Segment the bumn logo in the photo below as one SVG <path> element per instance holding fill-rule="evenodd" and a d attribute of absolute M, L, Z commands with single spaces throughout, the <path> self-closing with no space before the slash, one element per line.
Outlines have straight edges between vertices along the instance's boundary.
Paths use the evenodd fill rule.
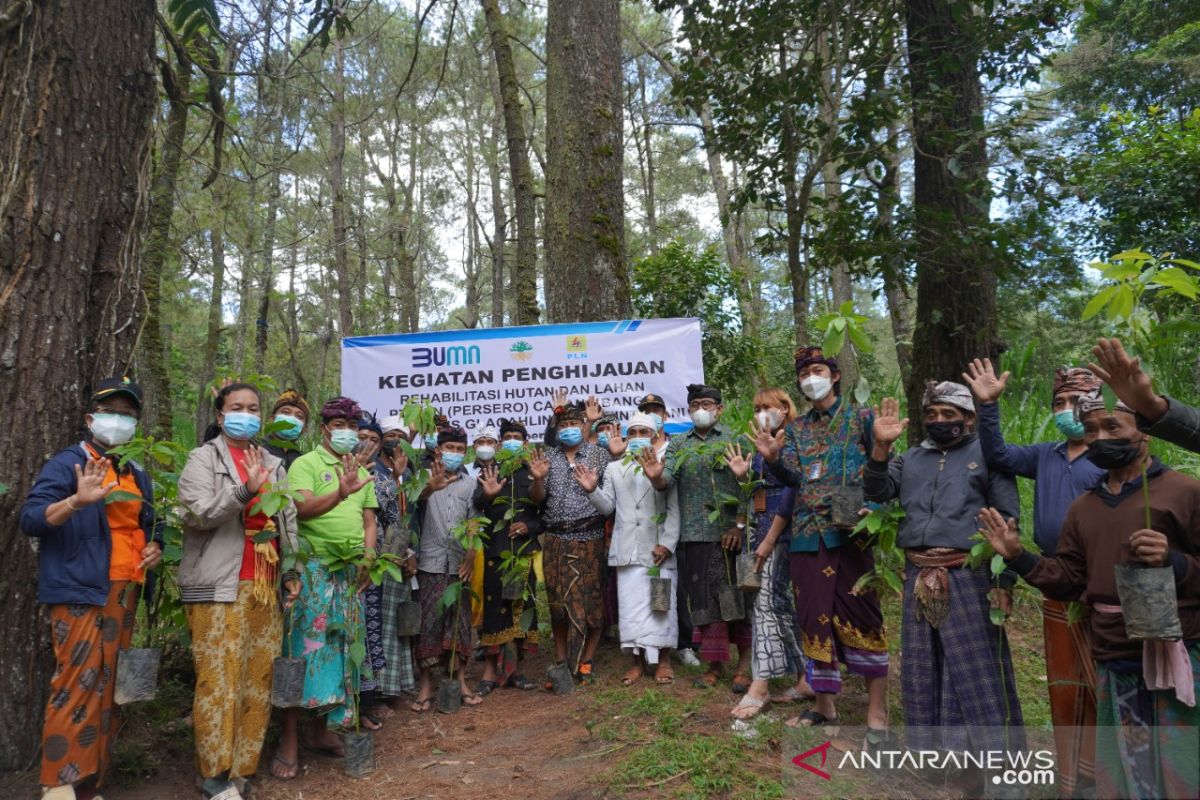
<path fill-rule="evenodd" d="M 477 345 L 467 346 L 458 345 L 447 347 L 415 347 L 412 352 L 412 367 L 417 368 L 423 368 L 431 366 L 454 366 L 480 363 L 481 358 L 480 349 Z"/>

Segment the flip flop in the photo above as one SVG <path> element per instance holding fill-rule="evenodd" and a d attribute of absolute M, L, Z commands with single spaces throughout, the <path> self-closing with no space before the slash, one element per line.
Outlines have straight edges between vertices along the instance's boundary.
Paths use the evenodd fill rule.
<path fill-rule="evenodd" d="M 806 711 L 798 717 L 785 722 L 785 725 L 792 728 L 803 727 L 815 727 L 828 724 L 831 725 L 836 724 L 840 721 L 838 717 L 829 718 L 814 710 Z"/>
<path fill-rule="evenodd" d="M 643 676 L 644 672 L 641 667 L 636 667 L 630 669 L 622 678 L 620 682 L 622 686 L 629 686 L 640 680 Z"/>
<path fill-rule="evenodd" d="M 410 710 L 417 714 L 421 714 L 429 711 L 432 706 L 432 698 L 426 698 L 422 700 L 417 700 L 410 704 Z"/>
<path fill-rule="evenodd" d="M 731 683 L 731 688 L 734 694 L 744 694 L 748 691 L 750 680 L 748 676 L 740 672 L 736 672 L 732 678 Z"/>
<path fill-rule="evenodd" d="M 519 689 L 525 691 L 533 690 L 537 688 L 537 684 L 521 674 L 516 674 L 508 679 L 506 686 Z"/>
<path fill-rule="evenodd" d="M 709 671 L 698 677 L 693 680 L 693 685 L 697 688 L 710 689 L 716 686 L 720 679 L 720 674 Z"/>
<path fill-rule="evenodd" d="M 484 702 L 483 698 L 484 697 L 477 693 L 465 692 L 462 695 L 462 704 L 465 706 L 478 706 Z"/>
<path fill-rule="evenodd" d="M 287 761 L 277 750 L 272 757 L 269 767 L 269 771 L 272 776 L 278 780 L 287 781 L 296 778 L 299 772 L 299 767 L 298 758 L 294 761 Z M 281 774 L 276 768 L 277 764 L 282 766 L 285 771 L 290 771 L 290 774 Z"/>
<path fill-rule="evenodd" d="M 480 680 L 475 689 L 475 694 L 485 697 L 499 687 L 499 682 L 488 680 Z"/>
<path fill-rule="evenodd" d="M 655 671 L 654 679 L 657 684 L 662 685 L 666 685 L 673 684 L 674 680 L 673 670 L 665 660 L 659 664 Z"/>
<path fill-rule="evenodd" d="M 757 716 L 761 713 L 769 706 L 770 702 L 769 698 L 763 699 L 755 698 L 747 693 L 742 696 L 737 704 L 731 712 L 731 716 L 738 720 L 747 721 Z M 753 709 L 753 712 L 745 715 L 740 715 L 732 713 L 742 709 Z"/>
<path fill-rule="evenodd" d="M 800 691 L 792 685 L 782 692 L 771 696 L 771 702 L 777 704 L 789 704 L 804 701 L 809 701 L 815 699 L 815 692 L 805 693 Z"/>

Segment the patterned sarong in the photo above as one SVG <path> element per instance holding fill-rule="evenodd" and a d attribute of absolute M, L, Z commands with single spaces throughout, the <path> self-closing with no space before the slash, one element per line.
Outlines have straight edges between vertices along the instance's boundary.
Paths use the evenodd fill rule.
<path fill-rule="evenodd" d="M 1097 675 L 1096 796 L 1118 798 L 1197 798 L 1200 794 L 1200 707 L 1188 707 L 1177 699 L 1173 690 L 1149 690 L 1140 671 L 1116 671 L 1098 663 Z M 1193 642 L 1188 652 L 1194 680 L 1200 684 L 1200 642 Z"/>
<path fill-rule="evenodd" d="M 888 672 L 887 642 L 883 618 L 877 596 L 872 592 L 852 594 L 856 582 L 875 567 L 867 538 L 855 537 L 841 546 L 830 549 L 820 540 L 816 552 L 794 552 L 790 554 L 792 585 L 795 591 L 796 618 L 801 646 L 812 667 L 812 687 L 817 692 L 835 694 L 840 692 L 842 683 L 840 665 L 844 663 L 849 671 L 867 678 L 885 677 Z"/>
<path fill-rule="evenodd" d="M 788 544 L 785 540 L 777 544 L 764 563 L 762 573 L 762 588 L 753 595 L 752 603 L 747 603 L 750 614 L 753 646 L 752 676 L 756 681 L 798 674 L 803 671 L 804 658 L 795 633 L 795 615 L 792 589 L 789 575 Z"/>
<path fill-rule="evenodd" d="M 399 604 L 412 599 L 411 589 L 405 584 L 399 583 L 386 575 L 381 585 L 382 603 L 382 642 L 385 665 L 377 677 L 377 688 L 385 696 L 395 697 L 416 688 L 413 658 L 413 637 L 398 637 L 396 620 Z"/>
<path fill-rule="evenodd" d="M 911 749 L 1012 749 L 1024 746 L 1023 722 L 1005 629 L 991 623 L 988 593 L 992 587 L 989 568 L 985 565 L 975 570 L 956 568 L 947 570 L 948 603 L 945 616 L 936 628 L 918 607 L 916 592 L 919 569 L 907 569 L 903 603 L 901 665 L 903 710 L 906 724 L 906 745 Z"/>
<path fill-rule="evenodd" d="M 354 725 L 355 696 L 358 691 L 360 678 L 350 658 L 349 649 L 353 640 L 365 641 L 364 613 L 358 597 L 341 573 L 330 573 L 315 557 L 305 562 L 301 575 L 301 592 L 290 613 L 289 652 L 294 656 L 303 656 L 306 660 L 303 700 L 305 707 L 325 711 L 331 724 L 344 727 Z M 359 630 L 353 635 L 351 624 Z"/>
<path fill-rule="evenodd" d="M 543 537 L 542 554 L 547 596 L 552 624 L 568 624 L 568 663 L 574 673 L 581 663 L 584 640 L 589 629 L 601 629 L 604 620 L 603 605 L 603 586 L 606 556 L 604 539 L 600 537 L 587 541 L 575 541 L 551 533 Z"/>
<path fill-rule="evenodd" d="M 386 656 L 383 641 L 383 618 L 382 599 L 383 591 L 381 583 L 379 586 L 371 585 L 360 595 L 364 613 L 364 626 L 366 635 L 367 663 L 369 670 L 365 671 L 361 681 L 361 691 L 365 692 L 380 689 L 376 678 L 386 666 Z"/>
<path fill-rule="evenodd" d="M 1043 598 L 1042 603 L 1048 689 L 1056 748 L 1059 792 L 1061 797 L 1074 797 L 1079 787 L 1093 783 L 1095 765 L 1096 673 L 1091 651 L 1089 629 L 1086 620 L 1068 626 L 1067 619 L 1068 603 Z"/>
<path fill-rule="evenodd" d="M 198 772 L 202 778 L 215 777 L 227 771 L 231 777 L 249 777 L 256 772 L 271 711 L 272 661 L 281 653 L 282 619 L 276 593 L 271 593 L 265 604 L 255 598 L 253 581 L 243 580 L 238 583 L 237 600 L 231 603 L 189 603 L 184 606 L 192 638 L 192 647 L 196 676 L 193 711 Z"/>
<path fill-rule="evenodd" d="M 444 656 L 448 656 L 453 652 L 457 659 L 468 659 L 471 655 L 472 622 L 470 600 L 466 592 L 462 592 L 460 602 L 449 608 L 442 608 L 440 602 L 447 587 L 453 582 L 458 582 L 458 576 L 418 571 L 418 578 L 421 613 L 421 631 L 417 641 L 415 654 L 418 666 L 426 668 L 438 665 Z"/>
<path fill-rule="evenodd" d="M 119 725 L 119 712 L 113 701 L 117 650 L 128 648 L 132 636 L 138 585 L 122 581 L 112 582 L 105 606 L 75 605 L 52 605 L 48 607 L 56 668 L 51 680 L 43 730 L 40 784 L 51 787 L 75 783 L 95 774 L 102 785 L 110 763 L 113 740 Z"/>
<path fill-rule="evenodd" d="M 727 623 L 721 617 L 719 595 L 722 586 L 731 585 L 735 582 L 734 561 L 737 553 L 725 550 L 719 542 L 689 542 L 680 544 L 677 549 L 680 580 L 689 605 L 693 632 L 692 644 L 698 645 L 701 660 L 710 663 L 725 663 L 730 661 L 729 648 L 731 644 L 741 649 L 750 647 L 752 642 L 751 626 L 745 619 Z"/>

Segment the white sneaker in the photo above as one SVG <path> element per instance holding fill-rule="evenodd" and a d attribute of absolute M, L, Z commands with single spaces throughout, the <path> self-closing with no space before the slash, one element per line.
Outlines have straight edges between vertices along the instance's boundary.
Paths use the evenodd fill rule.
<path fill-rule="evenodd" d="M 702 666 L 701 662 L 692 649 L 684 648 L 675 651 L 674 656 L 679 662 L 687 666 L 696 667 Z"/>
<path fill-rule="evenodd" d="M 77 797 L 73 784 L 68 784 L 43 790 L 42 800 L 74 800 Z"/>

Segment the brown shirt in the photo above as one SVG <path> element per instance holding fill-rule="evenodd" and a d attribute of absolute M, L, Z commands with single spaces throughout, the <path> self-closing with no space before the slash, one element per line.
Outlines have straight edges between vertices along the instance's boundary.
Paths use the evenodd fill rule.
<path fill-rule="evenodd" d="M 1071 503 L 1062 531 L 1055 557 L 1043 557 L 1024 552 L 1009 564 L 1013 569 L 1050 599 L 1119 605 L 1114 572 L 1115 565 L 1134 562 L 1127 545 L 1132 533 L 1145 527 L 1143 498 L 1139 479 L 1123 487 L 1119 495 L 1110 494 L 1103 482 Z M 1200 482 L 1155 463 L 1150 472 L 1151 528 L 1167 535 L 1169 549 L 1168 564 L 1174 567 L 1180 620 L 1185 641 L 1200 640 Z M 1092 611 L 1084 623 L 1090 625 L 1093 657 L 1099 662 L 1141 658 L 1142 642 L 1128 639 L 1122 615 Z"/>

